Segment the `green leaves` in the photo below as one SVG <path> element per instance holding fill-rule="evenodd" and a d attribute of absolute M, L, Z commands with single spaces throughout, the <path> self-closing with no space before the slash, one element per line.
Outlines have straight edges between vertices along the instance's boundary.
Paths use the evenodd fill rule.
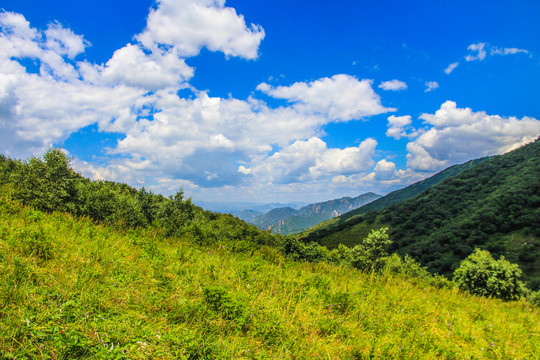
<path fill-rule="evenodd" d="M 351 265 L 356 268 L 364 270 L 379 270 L 383 268 L 386 262 L 386 258 L 388 255 L 388 249 L 392 242 L 387 234 L 388 228 L 382 228 L 377 230 L 372 230 L 371 232 L 362 242 L 351 249 Z"/>
<path fill-rule="evenodd" d="M 460 289 L 475 294 L 490 297 L 496 297 L 507 301 L 512 300 L 518 300 L 525 292 L 525 288 L 523 283 L 519 279 L 522 273 L 518 265 L 510 263 L 502 257 L 498 260 L 495 260 L 488 251 L 476 249 L 474 253 L 464 260 L 454 274 L 454 280 Z"/>

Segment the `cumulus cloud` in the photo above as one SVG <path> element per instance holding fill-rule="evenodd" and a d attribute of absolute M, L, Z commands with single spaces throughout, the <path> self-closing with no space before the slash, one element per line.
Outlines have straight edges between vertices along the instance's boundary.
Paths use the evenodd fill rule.
<path fill-rule="evenodd" d="M 212 51 L 219 51 L 228 56 L 237 56 L 249 59 L 257 58 L 259 45 L 265 35 L 263 28 L 257 25 L 251 24 L 248 28 L 243 16 L 236 13 L 235 9 L 225 6 L 225 0 L 159 0 L 156 8 L 151 10 L 147 20 L 147 28 L 135 38 L 148 49 L 155 51 L 160 45 L 172 46 L 184 57 L 191 57 L 199 54 L 201 48 L 205 47 Z"/>
<path fill-rule="evenodd" d="M 357 147 L 351 147 L 343 149 L 328 148 L 325 142 L 319 138 L 314 137 L 304 141 L 297 141 L 266 158 L 261 159 L 250 169 L 250 173 L 271 183 L 283 184 L 303 181 L 341 174 L 348 174 L 362 172 L 370 168 L 374 163 L 372 159 L 377 144 L 376 140 L 369 138 L 365 140 Z"/>
<path fill-rule="evenodd" d="M 456 62 L 449 64 L 447 68 L 443 71 L 448 75 L 450 74 L 459 66 L 459 62 Z"/>
<path fill-rule="evenodd" d="M 46 39 L 46 46 L 57 54 L 62 56 L 65 55 L 72 60 L 78 55 L 84 52 L 86 47 L 90 45 L 83 37 L 84 36 L 74 34 L 72 30 L 64 28 L 60 23 L 56 22 L 50 24 L 45 32 Z"/>
<path fill-rule="evenodd" d="M 133 102 L 143 94 L 139 91 L 125 86 L 96 86 L 84 81 L 75 66 L 65 59 L 74 57 L 83 51 L 87 44 L 82 37 L 74 34 L 57 23 L 51 24 L 45 32 L 32 28 L 22 15 L 5 12 L 0 14 L 0 46 L 3 50 L 0 54 L 0 125 L 6 134 L 0 150 L 13 156 L 25 156 L 41 153 L 55 142 L 63 140 L 72 132 L 94 123 L 117 116 L 122 109 L 130 107 Z M 32 59 L 40 66 L 39 73 L 29 72 L 17 59 Z"/>
<path fill-rule="evenodd" d="M 102 83 L 110 85 L 124 84 L 133 87 L 141 88 L 150 91 L 170 87 L 181 88 L 187 86 L 187 82 L 194 76 L 194 69 L 187 65 L 184 59 L 180 58 L 172 51 L 168 51 L 146 54 L 139 45 L 128 44 L 124 47 L 114 52 L 112 58 L 103 66 L 83 67 L 85 78 L 96 83 Z"/>
<path fill-rule="evenodd" d="M 127 45 L 116 51 L 110 60 L 102 65 L 73 60 L 90 45 L 81 35 L 77 35 L 57 22 L 51 22 L 44 31 L 33 28 L 23 15 L 9 12 L 0 12 L 0 96 L 0 126 L 4 131 L 2 152 L 18 156 L 26 156 L 41 153 L 54 143 L 62 142 L 69 134 L 93 123 L 99 123 L 101 131 L 124 132 L 137 124 L 140 117 L 152 119 L 152 111 L 159 101 L 159 106 L 166 107 L 166 101 L 179 89 L 191 86 L 188 83 L 195 71 L 185 63 L 185 56 L 197 54 L 202 46 L 206 46 L 211 50 L 222 51 L 228 56 L 255 58 L 260 41 L 264 36 L 264 31 L 256 26 L 246 27 L 243 17 L 224 5 L 224 1 L 174 1 L 162 0 L 149 14 L 147 27 L 139 37 L 141 42 Z M 173 35 L 160 26 L 169 22 L 183 25 L 190 25 L 179 20 L 190 18 L 197 24 L 197 34 L 177 28 Z M 232 144 L 224 135 L 209 133 L 206 138 L 208 146 L 215 148 L 231 148 Z M 39 67 L 39 72 L 28 70 L 21 60 L 30 59 Z M 134 134 L 128 134 L 126 142 L 134 138 Z"/>
<path fill-rule="evenodd" d="M 422 114 L 420 117 L 429 128 L 414 140 L 407 145 L 408 155 L 408 168 L 419 171 L 434 171 L 475 158 L 508 152 L 522 145 L 532 141 L 540 135 L 540 121 L 530 117 L 519 119 L 515 117 L 504 117 L 497 115 L 489 115 L 484 112 L 475 112 L 469 108 L 458 108 L 456 102 L 447 101 L 433 114 Z"/>
<path fill-rule="evenodd" d="M 388 128 L 386 134 L 388 136 L 397 139 L 407 136 L 406 130 L 412 122 L 410 115 L 402 116 L 397 116 L 391 115 L 388 119 Z"/>
<path fill-rule="evenodd" d="M 380 98 L 373 90 L 371 80 L 359 80 L 352 76 L 343 74 L 339 74 L 329 78 L 325 77 L 308 83 L 304 82 L 297 82 L 292 85 L 274 87 L 265 83 L 258 85 L 257 90 L 275 98 L 284 99 L 292 103 L 294 108 L 301 112 L 308 114 L 318 114 L 327 118 L 331 121 L 348 121 L 354 119 L 360 119 L 369 116 L 394 111 L 394 108 L 387 108 L 381 105 Z"/>
<path fill-rule="evenodd" d="M 396 168 L 395 164 L 384 159 L 383 159 L 376 163 L 374 170 L 375 178 L 378 180 L 390 180 L 396 178 L 397 174 Z"/>
<path fill-rule="evenodd" d="M 395 79 L 393 80 L 387 81 L 381 82 L 381 83 L 378 87 L 384 90 L 391 91 L 396 91 L 403 90 L 407 89 L 407 85 L 405 82 Z"/>
<path fill-rule="evenodd" d="M 425 84 L 427 88 L 426 88 L 425 92 L 430 92 L 438 88 L 439 86 L 438 82 L 434 81 L 426 81 Z"/>

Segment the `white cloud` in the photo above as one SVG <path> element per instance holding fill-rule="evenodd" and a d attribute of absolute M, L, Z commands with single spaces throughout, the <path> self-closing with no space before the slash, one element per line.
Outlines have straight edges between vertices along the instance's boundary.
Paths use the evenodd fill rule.
<path fill-rule="evenodd" d="M 70 29 L 63 28 L 61 24 L 57 22 L 49 24 L 48 28 L 45 32 L 46 38 L 46 46 L 57 54 L 62 56 L 65 55 L 69 57 L 67 58 L 74 59 L 79 54 L 83 53 L 86 47 L 90 45 L 82 36 L 74 34 Z"/>
<path fill-rule="evenodd" d="M 150 15 L 144 39 L 151 41 L 151 34 L 161 34 L 160 29 L 155 27 L 161 16 L 169 21 L 178 22 L 186 16 L 200 16 L 195 21 L 199 22 L 198 34 L 203 36 L 197 44 L 189 39 L 189 34 L 179 35 L 178 43 L 159 42 L 159 35 L 152 49 L 143 49 L 141 44 L 129 44 L 116 51 L 111 59 L 104 65 L 98 65 L 83 61 L 72 61 L 89 45 L 82 37 L 54 22 L 44 31 L 33 29 L 23 15 L 7 12 L 0 12 L 0 87 L 0 127 L 3 131 L 1 152 L 23 157 L 33 154 L 38 155 L 54 143 L 60 142 L 72 133 L 85 126 L 98 123 L 101 131 L 125 132 L 127 136 L 116 151 L 122 154 L 123 146 L 131 142 L 138 143 L 136 129 L 145 129 L 146 122 L 152 122 L 153 116 L 149 109 L 167 108 L 167 101 L 177 101 L 176 90 L 190 86 L 188 82 L 194 74 L 194 69 L 188 66 L 181 56 L 183 51 L 181 38 L 195 47 L 207 46 L 212 50 L 222 50 L 225 54 L 253 58 L 264 33 L 260 28 L 247 29 L 241 16 L 232 9 L 224 7 L 224 1 L 174 2 L 168 1 L 159 1 L 156 9 Z M 208 132 L 203 134 L 206 142 L 202 148 L 229 149 L 235 147 L 225 134 Z M 305 121 L 300 127 L 309 131 L 290 129 L 295 125 L 283 124 L 286 130 L 291 130 L 291 138 L 298 134 L 313 136 L 317 130 L 315 124 Z M 39 68 L 39 73 L 30 72 L 22 65 L 21 59 L 32 59 Z M 289 113 L 285 121 L 298 120 L 295 112 L 284 109 L 280 114 Z M 251 106 L 244 102 L 236 102 L 236 108 L 242 110 Z M 175 12 L 165 14 L 164 10 L 173 8 Z M 171 114 L 164 111 L 161 117 L 165 118 Z M 184 10 L 199 13 L 185 15 Z M 145 117 L 151 120 L 142 120 L 139 125 L 139 117 Z M 271 149 L 266 143 L 259 148 Z M 229 112 L 235 112 L 234 106 L 229 106 Z M 152 146 L 152 140 L 147 138 L 147 145 Z M 165 47 L 157 46 L 162 44 L 174 46 Z M 315 123 L 319 124 L 323 120 L 317 119 Z"/>
<path fill-rule="evenodd" d="M 381 159 L 376 165 L 374 169 L 375 177 L 378 180 L 389 180 L 394 179 L 397 175 L 396 167 L 395 164 L 384 159 Z"/>
<path fill-rule="evenodd" d="M 493 47 L 491 50 L 491 55 L 512 55 L 516 54 L 521 53 L 529 54 L 529 51 L 527 50 L 516 48 L 501 48 Z"/>
<path fill-rule="evenodd" d="M 136 37 L 147 49 L 155 51 L 159 45 L 167 45 L 176 48 L 181 56 L 186 57 L 195 56 L 199 54 L 201 48 L 205 47 L 212 51 L 220 51 L 229 56 L 237 56 L 249 59 L 255 59 L 258 55 L 258 48 L 265 35 L 264 30 L 260 26 L 252 24 L 248 27 L 243 16 L 236 13 L 235 9 L 225 6 L 225 0 L 159 0 L 156 8 L 152 9 L 148 17 L 146 29 Z"/>
<path fill-rule="evenodd" d="M 397 139 L 407 136 L 405 129 L 412 123 L 411 117 L 410 115 L 402 116 L 397 116 L 391 115 L 388 119 L 388 128 L 386 134 L 388 136 Z"/>
<path fill-rule="evenodd" d="M 183 59 L 178 57 L 173 51 L 146 54 L 138 45 L 129 44 L 114 53 L 112 58 L 107 62 L 105 66 L 95 67 L 96 72 L 91 73 L 89 68 L 85 74 L 87 79 L 112 85 L 119 84 L 123 84 L 148 90 L 155 90 L 170 87 L 181 88 L 187 86 L 187 82 L 194 76 L 194 69 L 188 66 Z"/>
<path fill-rule="evenodd" d="M 427 88 L 426 88 L 425 92 L 430 92 L 438 88 L 439 86 L 438 82 L 434 81 L 426 81 L 425 84 Z"/>
<path fill-rule="evenodd" d="M 465 57 L 465 60 L 469 62 L 471 61 L 475 61 L 476 60 L 481 61 L 485 59 L 487 54 L 485 47 L 486 47 L 486 43 L 475 43 L 477 44 L 473 44 L 469 45 L 467 49 L 471 51 L 474 54 L 470 54 Z"/>
<path fill-rule="evenodd" d="M 393 80 L 387 81 L 381 82 L 381 83 L 378 87 L 384 90 L 391 91 L 396 91 L 403 90 L 407 89 L 407 85 L 405 82 L 395 79 Z"/>
<path fill-rule="evenodd" d="M 459 62 L 455 62 L 448 65 L 448 66 L 444 71 L 445 73 L 449 75 L 450 74 L 459 66 Z"/>
<path fill-rule="evenodd" d="M 469 62 L 478 60 L 479 61 L 485 60 L 488 54 L 489 49 L 489 55 L 504 55 L 502 56 L 519 54 L 520 53 L 529 54 L 528 50 L 516 48 L 501 48 L 482 42 L 478 43 L 469 45 L 468 49 L 473 53 L 466 56 L 465 60 Z M 453 65 L 452 63 L 447 70 Z M 453 64 L 458 64 L 457 62 Z M 446 73 L 449 74 L 449 72 Z"/>
<path fill-rule="evenodd" d="M 329 78 L 322 78 L 308 83 L 302 82 L 298 82 L 290 86 L 282 86 L 274 87 L 265 83 L 258 85 L 257 90 L 276 98 L 285 99 L 293 103 L 293 107 L 300 112 L 308 114 L 318 114 L 327 118 L 331 121 L 347 121 L 388 112 L 395 111 L 393 108 L 386 108 L 381 105 L 380 98 L 373 90 L 371 80 L 359 80 L 352 76 L 343 74 L 339 74 Z"/>
<path fill-rule="evenodd" d="M 419 117 L 431 128 L 407 145 L 408 155 L 408 167 L 414 170 L 423 171 L 434 171 L 475 158 L 491 155 L 504 153 L 536 139 L 540 134 L 540 121 L 534 118 L 526 117 L 520 119 L 513 117 L 502 117 L 498 115 L 488 115 L 484 112 L 474 112 L 469 108 L 457 108 L 456 102 L 446 101 L 435 114 L 423 114 Z"/>
<path fill-rule="evenodd" d="M 335 176 L 339 174 L 349 174 L 367 171 L 374 163 L 372 159 L 377 143 L 374 139 L 369 138 L 363 141 L 359 146 L 342 149 L 328 149 L 326 143 L 315 136 L 305 141 L 296 141 L 267 158 L 260 159 L 250 170 L 251 174 L 259 178 L 261 182 L 284 184 L 299 182 L 330 176 Z"/>

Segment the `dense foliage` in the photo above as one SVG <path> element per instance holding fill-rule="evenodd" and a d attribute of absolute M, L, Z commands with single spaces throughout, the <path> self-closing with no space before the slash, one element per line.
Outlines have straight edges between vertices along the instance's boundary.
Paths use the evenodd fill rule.
<path fill-rule="evenodd" d="M 504 300 L 516 300 L 522 297 L 525 293 L 525 286 L 520 280 L 522 272 L 516 264 L 512 264 L 502 257 L 498 260 L 495 260 L 488 251 L 477 249 L 474 253 L 461 262 L 459 267 L 454 274 L 454 280 L 460 290 L 483 296 L 500 298 Z"/>
<path fill-rule="evenodd" d="M 5 157 L 0 157 L 0 180 L 2 191 L 10 194 L 13 199 L 20 201 L 24 204 L 45 212 L 65 211 L 77 216 L 86 216 L 99 223 L 129 228 L 140 227 L 148 227 L 164 232 L 166 236 L 186 236 L 199 243 L 214 244 L 226 244 L 237 249 L 252 249 L 262 245 L 277 245 L 281 242 L 280 238 L 259 230 L 255 227 L 230 215 L 208 212 L 194 205 L 190 199 L 186 199 L 182 190 L 168 198 L 154 194 L 144 188 L 137 190 L 127 185 L 106 181 L 91 181 L 79 175 L 71 168 L 70 161 L 60 149 L 51 149 L 42 158 L 32 158 L 27 162 L 13 160 Z"/>
<path fill-rule="evenodd" d="M 446 179 L 411 199 L 377 212 L 372 212 L 352 218 L 339 225 L 313 232 L 306 237 L 304 241 L 315 241 L 332 248 L 341 243 L 354 246 L 351 240 L 362 238 L 374 228 L 389 226 L 392 241 L 391 252 L 397 252 L 403 256 L 410 255 L 433 272 L 450 276 L 463 260 L 477 248 L 488 250 L 497 257 L 503 255 L 513 263 L 517 263 L 523 271 L 525 280 L 531 288 L 538 289 L 540 284 L 540 192 L 540 140 L 508 153 L 484 160 L 452 177 Z"/>
<path fill-rule="evenodd" d="M 374 230 L 364 239 L 357 245 L 351 249 L 351 265 L 356 268 L 370 271 L 383 269 L 388 255 L 388 249 L 392 242 L 389 238 L 387 233 L 388 229 L 386 227 L 378 230 Z"/>

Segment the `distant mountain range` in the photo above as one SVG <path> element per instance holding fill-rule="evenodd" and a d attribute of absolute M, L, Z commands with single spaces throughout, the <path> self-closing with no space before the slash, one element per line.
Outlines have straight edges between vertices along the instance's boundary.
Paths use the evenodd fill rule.
<path fill-rule="evenodd" d="M 291 207 L 285 207 L 273 209 L 265 214 L 250 220 L 244 219 L 264 230 L 270 230 L 274 233 L 279 233 L 285 235 L 297 233 L 301 232 L 319 223 L 360 207 L 373 201 L 382 196 L 369 192 L 354 198 L 349 197 L 311 204 L 303 207 L 297 210 Z"/>
<path fill-rule="evenodd" d="M 193 202 L 199 206 L 204 208 L 206 210 L 223 213 L 230 213 L 243 220 L 247 221 L 247 219 L 251 218 L 253 213 L 258 213 L 259 216 L 273 209 L 283 207 L 290 207 L 295 209 L 299 209 L 302 207 L 307 205 L 308 203 L 299 202 L 283 203 L 265 203 L 243 202 L 222 202 L 200 201 L 197 200 Z M 244 218 L 245 215 L 248 218 Z"/>

